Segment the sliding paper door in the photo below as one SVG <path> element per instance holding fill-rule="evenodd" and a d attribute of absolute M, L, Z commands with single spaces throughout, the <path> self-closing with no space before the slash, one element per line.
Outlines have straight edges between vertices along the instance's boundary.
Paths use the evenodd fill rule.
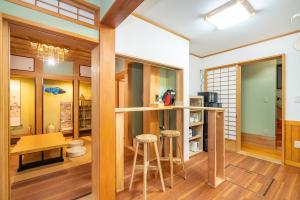
<path fill-rule="evenodd" d="M 229 66 L 231 67 L 214 68 L 206 70 L 206 91 L 211 92 L 218 92 L 218 103 L 222 103 L 222 107 L 225 108 L 224 119 L 224 128 L 225 138 L 231 140 L 237 140 L 238 124 L 238 99 L 238 79 L 238 74 L 239 66 Z"/>

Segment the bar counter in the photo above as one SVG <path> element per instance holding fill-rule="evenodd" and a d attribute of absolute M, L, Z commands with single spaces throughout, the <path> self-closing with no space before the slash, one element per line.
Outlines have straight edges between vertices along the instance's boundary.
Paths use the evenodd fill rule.
<path fill-rule="evenodd" d="M 117 108 L 115 109 L 116 117 L 116 163 L 117 167 L 116 176 L 117 180 L 116 185 L 116 191 L 119 192 L 124 190 L 124 133 L 125 113 L 132 112 L 162 111 L 175 110 L 182 110 L 186 109 L 191 110 L 208 110 L 208 185 L 215 188 L 222 183 L 225 179 L 225 149 L 224 126 L 224 108 L 202 107 L 188 106 L 176 105 L 174 106 L 169 106 L 147 107 L 139 107 Z M 183 127 L 183 123 L 181 126 Z"/>

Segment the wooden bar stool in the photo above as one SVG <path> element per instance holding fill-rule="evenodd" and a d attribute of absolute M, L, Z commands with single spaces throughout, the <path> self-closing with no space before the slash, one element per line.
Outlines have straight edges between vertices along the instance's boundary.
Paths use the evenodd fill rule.
<path fill-rule="evenodd" d="M 130 181 L 129 190 L 131 190 L 134 177 L 135 169 L 135 168 L 139 169 L 143 169 L 143 193 L 144 199 L 146 199 L 147 181 L 147 173 L 148 169 L 151 170 L 155 170 L 159 172 L 162 188 L 163 192 L 165 191 L 165 187 L 163 177 L 160 161 L 158 149 L 157 144 L 157 137 L 156 135 L 148 134 L 144 134 L 136 136 L 137 141 L 135 149 L 133 164 L 131 177 Z M 148 151 L 151 143 L 155 144 L 154 145 L 157 162 L 157 166 L 153 166 L 149 164 L 149 160 L 150 156 L 148 155 Z M 138 152 L 139 144 L 141 143 L 145 144 L 144 145 L 144 161 L 143 165 L 136 165 L 137 156 Z"/>
<path fill-rule="evenodd" d="M 173 186 L 173 174 L 174 176 L 173 167 L 173 163 L 182 165 L 182 169 L 184 173 L 184 179 L 186 179 L 186 173 L 184 163 L 184 161 L 182 157 L 182 151 L 179 143 L 177 139 L 180 137 L 180 132 L 175 130 L 163 130 L 165 131 L 161 131 L 162 138 L 161 139 L 160 154 L 162 154 L 163 145 L 164 145 L 165 138 L 169 138 L 169 144 L 170 142 L 169 149 L 169 156 L 167 157 L 161 157 L 160 160 L 162 161 L 166 161 L 170 162 L 170 175 L 171 189 Z M 177 147 L 179 150 L 179 158 L 177 154 L 176 157 L 173 157 L 173 137 L 176 141 Z"/>

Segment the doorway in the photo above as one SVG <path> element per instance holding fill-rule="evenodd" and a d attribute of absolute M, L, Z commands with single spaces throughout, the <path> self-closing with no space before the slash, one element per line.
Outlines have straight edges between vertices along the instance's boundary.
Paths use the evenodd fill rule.
<path fill-rule="evenodd" d="M 66 35 L 53 32 L 42 28 L 15 22 L 8 22 L 8 44 L 10 62 L 8 72 L 10 79 L 7 87 L 10 93 L 9 118 L 8 146 L 12 149 L 7 154 L 9 159 L 8 163 L 9 167 L 11 199 L 42 199 L 46 198 L 61 199 L 75 199 L 91 193 L 92 187 L 92 156 L 91 151 L 92 147 L 91 122 L 92 102 L 91 79 L 91 51 L 96 45 L 84 40 L 76 39 Z M 43 53 L 52 48 L 64 49 L 64 57 L 58 56 L 53 50 L 51 56 L 39 52 L 38 48 L 43 49 Z M 20 151 L 25 138 L 31 138 L 31 146 L 29 151 Z M 74 145 L 80 146 L 84 153 L 70 150 Z M 58 141 L 64 141 L 59 148 L 55 148 Z M 54 140 L 46 140 L 39 136 L 46 136 Z M 46 145 L 37 150 L 37 146 L 42 143 Z M 14 149 L 19 144 L 20 148 Z"/>
<path fill-rule="evenodd" d="M 280 58 L 271 59 L 241 65 L 241 150 L 244 152 L 268 159 L 280 162 L 281 158 L 282 144 L 282 59 Z"/>

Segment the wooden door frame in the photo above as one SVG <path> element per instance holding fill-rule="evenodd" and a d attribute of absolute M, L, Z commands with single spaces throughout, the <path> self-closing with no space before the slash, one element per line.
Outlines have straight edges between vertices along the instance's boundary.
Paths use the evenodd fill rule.
<path fill-rule="evenodd" d="M 36 29 L 50 33 L 57 34 L 61 36 L 79 40 L 82 42 L 87 42 L 96 46 L 100 46 L 100 42 L 87 37 L 77 35 L 70 32 L 52 28 L 52 27 L 35 23 L 31 21 L 24 20 L 20 18 L 5 14 L 0 14 L 0 49 L 1 47 L 0 56 L 0 96 L 0 111 L 1 109 L 0 118 L 0 158 L 0 199 L 5 199 L 9 200 L 11 196 L 10 194 L 11 192 L 10 173 L 9 169 L 10 165 L 10 156 L 9 152 L 10 148 L 9 120 L 9 88 L 10 70 L 9 66 L 10 46 L 10 37 L 9 24 L 14 23 L 21 24 L 25 26 L 29 26 Z M 100 59 L 99 55 L 96 59 Z M 94 142 L 99 143 L 99 140 Z M 95 170 L 101 171 L 96 168 Z"/>
<path fill-rule="evenodd" d="M 241 152 L 241 71 L 242 65 L 250 64 L 260 62 L 276 59 L 280 58 L 282 61 L 282 93 L 281 91 L 282 97 L 282 143 L 281 160 L 281 164 L 285 164 L 285 130 L 284 126 L 285 118 L 285 110 L 286 83 L 285 78 L 286 80 L 286 73 L 285 75 L 286 65 L 286 57 L 284 53 L 282 54 L 278 54 L 270 56 L 253 59 L 225 65 L 205 68 L 205 75 L 204 79 L 205 83 L 204 84 L 205 91 L 207 91 L 207 82 L 206 78 L 207 76 L 207 71 L 209 70 L 228 67 L 233 66 L 237 66 L 238 71 L 237 72 L 237 101 L 239 100 L 239 102 L 237 102 L 237 136 L 235 147 L 235 151 L 239 152 L 240 150 Z"/>
<path fill-rule="evenodd" d="M 9 66 L 9 57 L 10 53 L 9 48 L 10 48 L 9 41 L 10 37 L 9 28 L 8 22 L 7 22 L 0 13 L 0 159 L 0 199 L 10 199 L 10 174 L 9 167 L 10 163 L 9 150 L 9 143 L 10 139 L 9 130 L 9 78 L 10 71 Z"/>

